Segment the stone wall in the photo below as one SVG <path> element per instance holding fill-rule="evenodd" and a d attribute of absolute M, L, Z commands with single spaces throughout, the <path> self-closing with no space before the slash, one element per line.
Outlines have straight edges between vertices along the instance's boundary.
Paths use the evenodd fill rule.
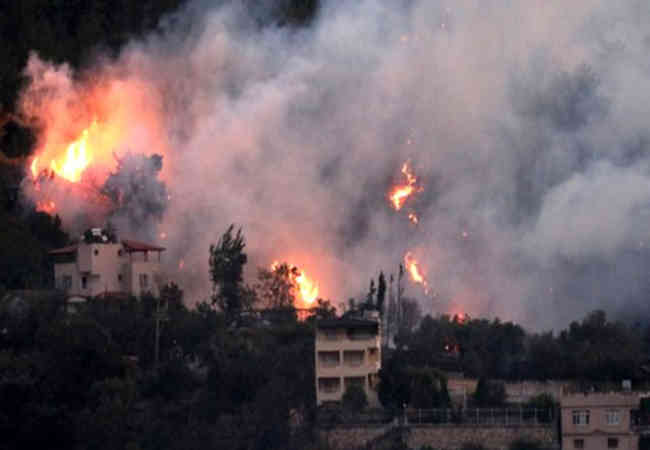
<path fill-rule="evenodd" d="M 403 438 L 410 449 L 418 450 L 424 446 L 429 446 L 437 450 L 456 450 L 461 448 L 463 444 L 470 442 L 478 443 L 491 450 L 506 450 L 511 442 L 521 438 L 537 441 L 545 448 L 557 448 L 553 426 L 502 426 L 414 425 L 406 428 Z M 369 443 L 378 444 L 387 433 L 391 430 L 391 426 L 381 426 L 340 426 L 327 430 L 321 430 L 320 435 L 332 450 L 349 450 L 363 448 Z"/>
<path fill-rule="evenodd" d="M 363 447 L 369 442 L 377 439 L 391 429 L 391 425 L 361 425 L 357 426 L 339 426 L 329 429 L 320 429 L 320 435 L 321 439 L 326 442 L 331 450 L 348 450 Z"/>
<path fill-rule="evenodd" d="M 424 446 L 429 446 L 435 449 L 456 450 L 467 442 L 478 443 L 489 449 L 507 449 L 510 443 L 521 438 L 538 441 L 543 447 L 554 448 L 556 444 L 554 438 L 554 432 L 552 426 L 522 426 L 514 427 L 476 426 L 441 425 L 431 426 L 422 425 L 410 427 L 406 437 L 406 443 L 410 449 L 419 449 Z"/>

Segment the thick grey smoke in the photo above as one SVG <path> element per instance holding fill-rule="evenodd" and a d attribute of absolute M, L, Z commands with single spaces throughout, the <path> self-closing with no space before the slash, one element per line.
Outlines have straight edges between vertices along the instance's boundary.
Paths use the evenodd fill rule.
<path fill-rule="evenodd" d="M 116 61 L 99 63 L 97 72 L 144 83 L 157 97 L 154 108 L 164 118 L 166 183 L 171 199 L 160 229 L 168 235 L 170 272 L 197 301 L 208 293 L 208 247 L 231 222 L 243 226 L 253 267 L 281 259 L 300 266 L 320 281 L 322 293 L 336 303 L 361 293 L 380 269 L 394 273 L 407 250 L 420 258 L 435 297 L 425 296 L 417 286 L 409 285 L 410 295 L 420 297 L 424 312 L 460 311 L 520 321 L 535 328 L 561 326 L 596 307 L 616 312 L 641 306 L 647 299 L 650 256 L 650 136 L 646 128 L 650 110 L 650 7 L 646 1 L 583 0 L 579 2 L 487 0 L 364 0 L 351 2 L 326 1 L 309 29 L 258 28 L 243 9 L 227 6 L 209 8 L 202 2 L 194 3 L 162 25 L 163 31 L 128 46 Z M 408 157 L 425 189 L 412 204 L 421 218 L 417 227 L 390 208 L 385 195 Z M 184 269 L 174 274 L 181 258 Z"/>

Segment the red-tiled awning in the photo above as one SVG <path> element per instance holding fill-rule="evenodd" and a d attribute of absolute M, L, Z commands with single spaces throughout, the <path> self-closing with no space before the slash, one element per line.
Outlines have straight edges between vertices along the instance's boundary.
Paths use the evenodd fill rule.
<path fill-rule="evenodd" d="M 122 240 L 121 242 L 127 252 L 134 252 L 157 251 L 163 251 L 166 249 L 163 247 L 156 246 L 149 244 L 132 240 Z"/>

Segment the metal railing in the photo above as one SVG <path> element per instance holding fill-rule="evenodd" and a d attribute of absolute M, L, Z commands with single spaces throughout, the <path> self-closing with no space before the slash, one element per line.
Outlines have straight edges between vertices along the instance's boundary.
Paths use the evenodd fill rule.
<path fill-rule="evenodd" d="M 408 424 L 461 424 L 487 426 L 505 426 L 538 425 L 549 424 L 553 422 L 555 416 L 553 409 L 519 408 L 475 408 L 471 409 L 408 409 L 404 411 L 404 416 Z"/>

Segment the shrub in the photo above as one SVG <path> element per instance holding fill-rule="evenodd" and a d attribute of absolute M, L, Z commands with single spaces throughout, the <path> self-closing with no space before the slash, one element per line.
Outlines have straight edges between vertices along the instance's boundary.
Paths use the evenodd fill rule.
<path fill-rule="evenodd" d="M 360 386 L 356 385 L 352 385 L 346 389 L 342 399 L 342 403 L 344 408 L 352 412 L 360 412 L 365 409 L 368 403 L 366 394 L 364 389 Z"/>
<path fill-rule="evenodd" d="M 504 405 L 506 398 L 505 387 L 503 383 L 490 381 L 481 377 L 478 383 L 473 397 L 475 402 L 478 407 L 492 407 Z"/>

